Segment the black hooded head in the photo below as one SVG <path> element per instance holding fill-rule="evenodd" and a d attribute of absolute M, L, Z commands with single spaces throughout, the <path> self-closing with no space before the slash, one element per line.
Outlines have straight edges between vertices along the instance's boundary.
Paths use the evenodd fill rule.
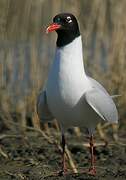
<path fill-rule="evenodd" d="M 53 24 L 51 25 L 47 28 L 48 32 L 56 30 L 54 31 L 56 31 L 58 35 L 57 42 L 57 46 L 60 47 L 64 46 L 68 44 L 73 41 L 76 37 L 80 36 L 80 33 L 78 24 L 77 20 L 74 15 L 73 15 L 69 13 L 63 13 L 56 15 L 53 19 Z M 52 27 L 54 28 L 51 28 Z"/>

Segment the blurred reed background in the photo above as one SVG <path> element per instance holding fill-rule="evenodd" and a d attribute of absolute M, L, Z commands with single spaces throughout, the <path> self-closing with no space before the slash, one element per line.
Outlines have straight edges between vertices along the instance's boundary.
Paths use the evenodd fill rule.
<path fill-rule="evenodd" d="M 30 123 L 36 127 L 36 122 L 37 124 L 35 113 L 36 98 L 40 90 L 43 86 L 47 76 L 49 67 L 52 62 L 55 48 L 56 33 L 51 33 L 47 36 L 45 33 L 46 26 L 51 22 L 53 16 L 60 12 L 71 12 L 78 18 L 83 38 L 84 57 L 87 73 L 89 74 L 100 82 L 106 87 L 110 94 L 118 94 L 123 95 L 116 100 L 119 111 L 122 125 L 125 118 L 126 96 L 125 92 L 126 86 L 126 39 L 125 35 L 126 31 L 126 0 L 75 0 L 7 0 L 0 0 L 0 120 L 6 127 L 13 128 L 13 122 L 20 123 L 23 127 Z"/>

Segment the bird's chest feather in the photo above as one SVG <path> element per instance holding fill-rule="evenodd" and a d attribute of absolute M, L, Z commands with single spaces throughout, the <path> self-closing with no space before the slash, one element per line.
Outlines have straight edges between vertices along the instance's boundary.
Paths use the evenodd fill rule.
<path fill-rule="evenodd" d="M 75 105 L 81 96 L 84 90 L 84 86 L 83 81 L 84 83 L 83 70 L 83 64 L 80 65 L 79 61 L 78 63 L 77 61 L 78 55 L 79 54 L 75 53 L 73 55 L 68 53 L 68 51 L 58 51 L 56 54 L 55 60 L 50 73 L 47 85 L 47 92 L 49 100 L 50 101 L 57 103 L 57 105 L 62 106 L 67 106 L 67 108 Z M 80 66 L 82 68 L 77 68 Z"/>

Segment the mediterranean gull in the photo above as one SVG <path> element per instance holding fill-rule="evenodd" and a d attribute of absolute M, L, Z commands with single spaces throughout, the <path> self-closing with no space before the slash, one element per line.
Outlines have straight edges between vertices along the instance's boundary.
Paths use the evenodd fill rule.
<path fill-rule="evenodd" d="M 115 105 L 111 97 L 101 84 L 92 78 L 88 76 L 85 72 L 83 61 L 82 39 L 79 28 L 77 20 L 73 14 L 67 13 L 62 13 L 57 15 L 53 18 L 53 22 L 46 30 L 47 34 L 49 32 L 56 31 L 58 35 L 56 44 L 56 48 L 54 60 L 49 72 L 48 79 L 45 86 L 43 91 L 39 95 L 37 103 L 37 110 L 39 118 L 43 122 L 52 121 L 55 117 L 59 123 L 61 128 L 62 136 L 62 147 L 63 151 L 62 156 L 62 173 L 65 173 L 66 169 L 65 164 L 65 138 L 64 134 L 65 130 L 71 127 L 78 126 L 82 127 L 86 127 L 89 133 L 90 139 L 91 165 L 89 172 L 94 175 L 96 174 L 96 170 L 94 162 L 94 152 L 93 137 L 94 131 L 98 123 L 107 121 L 111 123 L 118 123 L 118 113 Z"/>

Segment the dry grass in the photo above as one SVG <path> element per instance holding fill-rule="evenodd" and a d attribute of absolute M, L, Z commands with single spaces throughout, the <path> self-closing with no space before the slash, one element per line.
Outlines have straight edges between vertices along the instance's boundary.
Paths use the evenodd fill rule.
<path fill-rule="evenodd" d="M 85 65 L 88 70 L 88 73 L 98 80 L 108 89 L 111 94 L 122 94 L 117 103 L 118 108 L 120 112 L 120 118 L 124 120 L 125 116 L 126 98 L 125 92 L 126 86 L 125 74 L 126 75 L 126 53 L 125 49 L 126 47 L 126 40 L 125 36 L 126 28 L 126 23 L 125 19 L 126 15 L 126 0 L 117 1 L 119 0 L 93 0 L 95 1 L 80 0 L 76 1 L 72 0 L 67 1 L 65 0 L 35 0 L 0 0 L 0 100 L 0 117 L 9 128 L 13 128 L 10 121 L 18 121 L 21 125 L 22 128 L 32 121 L 35 127 L 37 122 L 35 114 L 36 97 L 41 87 L 42 88 L 47 76 L 49 67 L 54 53 L 54 47 L 55 37 L 51 34 L 47 37 L 45 34 L 45 28 L 50 22 L 55 13 L 67 11 L 74 13 L 78 17 L 80 24 L 83 37 L 85 62 Z"/>

